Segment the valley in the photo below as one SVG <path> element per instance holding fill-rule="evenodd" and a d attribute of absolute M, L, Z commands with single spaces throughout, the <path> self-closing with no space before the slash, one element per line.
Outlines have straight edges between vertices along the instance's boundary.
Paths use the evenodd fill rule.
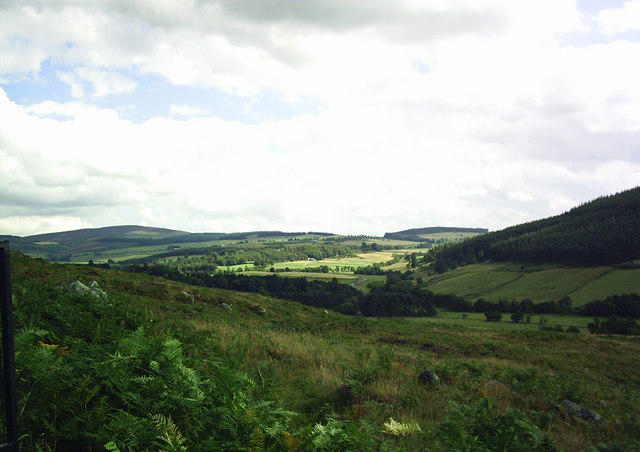
<path fill-rule="evenodd" d="M 84 230 L 26 238 L 9 238 L 11 259 L 21 439 L 24 450 L 230 450 L 345 451 L 432 450 L 631 451 L 640 449 L 640 328 L 640 270 L 635 236 L 614 243 L 593 262 L 514 260 L 505 250 L 507 245 L 522 255 L 538 256 L 554 234 L 566 234 L 567 228 L 554 226 L 559 232 L 540 234 L 535 224 L 492 233 L 428 227 L 374 237 L 311 233 L 256 232 L 197 234 L 132 226 Z M 624 208 L 624 228 L 631 228 L 635 211 Z M 611 219 L 618 215 L 608 202 L 597 201 Z M 585 205 L 590 217 L 598 217 L 598 209 Z M 572 255 L 585 256 L 578 245 Z M 551 220 L 541 221 L 543 231 Z"/>

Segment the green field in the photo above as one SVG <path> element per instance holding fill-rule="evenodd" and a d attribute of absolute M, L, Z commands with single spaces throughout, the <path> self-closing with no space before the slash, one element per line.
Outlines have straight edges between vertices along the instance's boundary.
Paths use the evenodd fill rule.
<path fill-rule="evenodd" d="M 557 265 L 524 264 L 518 263 L 481 263 L 458 268 L 440 275 L 424 276 L 424 286 L 436 293 L 453 293 L 471 300 L 483 298 L 489 301 L 530 299 L 534 301 L 556 301 L 565 296 L 571 296 L 576 307 L 595 299 L 601 299 L 613 294 L 636 293 L 640 291 L 640 269 L 602 266 L 596 267 L 573 267 Z"/>
<path fill-rule="evenodd" d="M 430 318 L 373 318 L 351 317 L 258 294 L 191 286 L 145 275 L 85 266 L 52 264 L 11 254 L 18 372 L 18 407 L 22 450 L 104 450 L 107 443 L 111 450 L 203 450 L 243 450 L 352 451 L 474 450 L 597 451 L 635 451 L 640 447 L 640 342 L 638 337 L 590 335 L 584 327 L 589 318 L 547 315 L 548 325 L 579 326 L 581 334 L 538 331 L 538 315 L 530 323 L 486 322 L 481 314 L 442 312 Z M 594 410 L 607 419 L 604 427 L 571 417 L 558 404 L 564 398 Z M 108 303 L 64 289 L 74 281 L 95 282 L 108 293 Z M 422 384 L 418 377 L 427 368 L 439 376 L 438 384 Z M 404 425 L 399 432 L 389 428 L 391 419 Z"/>
<path fill-rule="evenodd" d="M 403 248 L 408 247 L 412 247 L 416 246 L 416 242 L 407 240 L 390 239 L 381 237 L 367 237 L 365 238 L 349 240 L 342 240 L 339 242 L 346 245 L 357 246 L 361 246 L 362 243 L 365 242 L 369 245 L 375 243 L 382 246 L 401 247 Z"/>
<path fill-rule="evenodd" d="M 531 315 L 531 322 L 522 321 L 514 324 L 510 319 L 510 314 L 503 314 L 503 319 L 499 322 L 487 322 L 484 313 L 464 313 L 441 310 L 439 309 L 437 317 L 429 318 L 411 318 L 410 321 L 421 323 L 428 322 L 429 324 L 434 323 L 467 329 L 477 329 L 491 331 L 535 331 L 539 330 L 540 323 L 540 319 L 545 319 L 547 326 L 551 326 L 560 325 L 565 329 L 572 326 L 578 327 L 583 333 L 587 332 L 586 325 L 594 320 L 588 317 L 553 314 L 541 314 Z"/>
<path fill-rule="evenodd" d="M 421 234 L 420 233 L 419 237 L 433 240 L 437 241 L 452 242 L 464 240 L 464 239 L 476 236 L 478 235 L 478 233 L 472 232 L 443 232 L 439 233 Z"/>

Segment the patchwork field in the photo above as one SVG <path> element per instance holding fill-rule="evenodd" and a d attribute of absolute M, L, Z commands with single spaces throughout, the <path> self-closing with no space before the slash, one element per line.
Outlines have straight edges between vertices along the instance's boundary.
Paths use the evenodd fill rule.
<path fill-rule="evenodd" d="M 483 298 L 489 301 L 530 299 L 534 301 L 555 301 L 569 295 L 574 301 L 574 306 L 579 306 L 591 300 L 604 298 L 608 295 L 626 293 L 636 293 L 640 291 L 640 268 L 612 267 L 608 266 L 590 267 L 547 266 L 536 264 L 504 263 L 482 263 L 463 267 L 438 275 L 424 277 L 426 287 L 436 293 L 453 293 L 471 300 Z"/>

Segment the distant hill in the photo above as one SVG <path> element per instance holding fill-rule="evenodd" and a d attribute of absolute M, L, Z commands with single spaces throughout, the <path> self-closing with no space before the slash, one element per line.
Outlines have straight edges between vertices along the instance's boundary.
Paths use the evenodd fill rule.
<path fill-rule="evenodd" d="M 640 258 L 640 186 L 614 195 L 602 197 L 574 208 L 563 214 L 511 227 L 472 238 L 460 243 L 447 246 L 434 252 L 435 266 L 438 272 L 461 265 L 489 260 L 494 261 L 512 261 L 580 264 L 615 264 Z"/>
<path fill-rule="evenodd" d="M 0 236 L 0 240 L 9 240 L 11 249 L 51 260 L 57 260 L 62 261 L 69 260 L 72 255 L 80 253 L 99 253 L 117 246 L 129 246 L 147 241 L 175 240 L 189 233 L 183 231 L 160 228 L 130 225 L 91 228 L 35 235 L 23 237 L 11 236 Z"/>
<path fill-rule="evenodd" d="M 104 260 L 111 257 L 118 258 L 142 257 L 175 248 L 200 246 L 211 246 L 210 242 L 227 241 L 259 240 L 266 238 L 288 238 L 302 236 L 333 236 L 329 233 L 316 233 L 269 231 L 260 231 L 229 233 L 191 233 L 179 230 L 131 225 L 125 225 L 41 234 L 23 237 L 15 236 L 0 236 L 0 240 L 8 240 L 12 250 L 19 251 L 35 257 L 40 257 L 53 261 L 61 261 L 86 262 L 91 259 Z"/>
<path fill-rule="evenodd" d="M 148 238 L 163 238 L 186 234 L 188 233 L 184 231 L 160 228 L 131 225 L 123 225 L 98 228 L 91 228 L 60 232 L 34 235 L 22 238 L 30 242 L 35 242 L 54 241 L 63 244 L 75 244 L 78 242 L 90 240 L 100 240 L 114 238 L 131 238 L 135 239 Z"/>
<path fill-rule="evenodd" d="M 457 238 L 465 238 L 481 234 L 487 233 L 489 229 L 480 228 L 446 227 L 427 227 L 423 228 L 416 228 L 395 232 L 387 232 L 383 237 L 389 239 L 436 243 L 440 238 L 444 241 L 454 241 L 448 239 Z"/>

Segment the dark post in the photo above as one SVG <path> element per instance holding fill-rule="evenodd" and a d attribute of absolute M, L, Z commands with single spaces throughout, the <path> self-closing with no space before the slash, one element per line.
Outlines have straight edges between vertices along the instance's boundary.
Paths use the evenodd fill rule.
<path fill-rule="evenodd" d="M 0 308 L 1 322 L 0 381 L 2 388 L 2 398 L 0 402 L 0 452 L 18 451 L 17 405 L 16 400 L 15 364 L 14 349 L 12 307 L 11 284 L 9 243 L 3 240 L 0 244 Z"/>

